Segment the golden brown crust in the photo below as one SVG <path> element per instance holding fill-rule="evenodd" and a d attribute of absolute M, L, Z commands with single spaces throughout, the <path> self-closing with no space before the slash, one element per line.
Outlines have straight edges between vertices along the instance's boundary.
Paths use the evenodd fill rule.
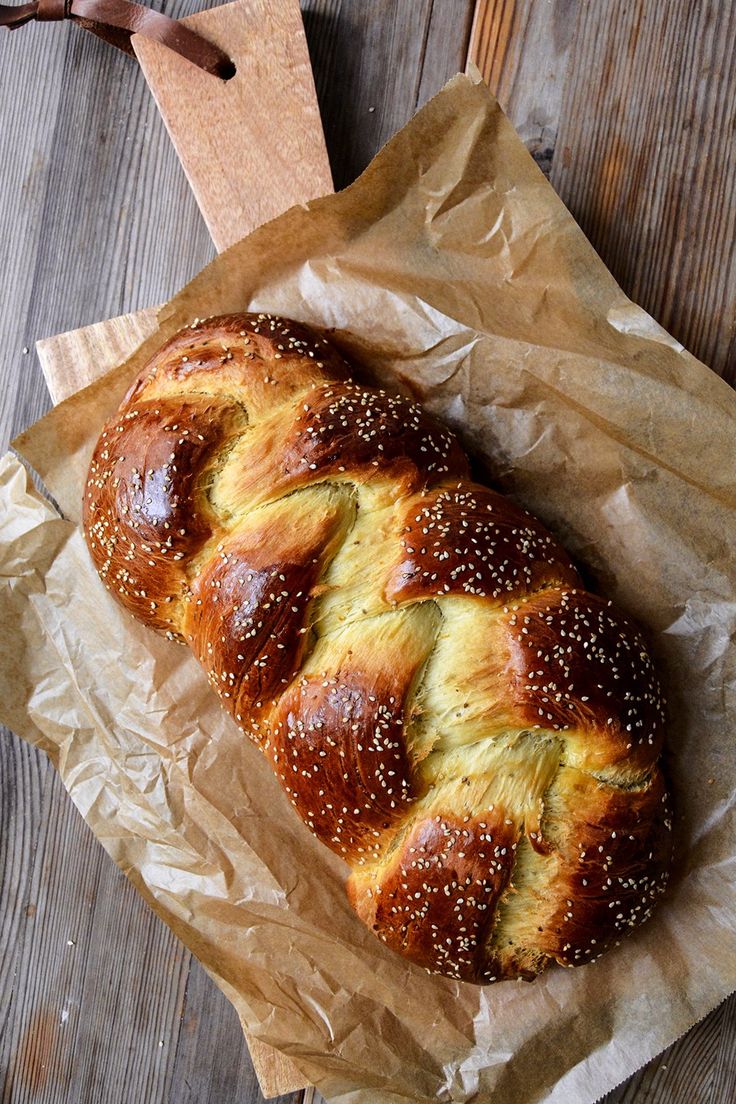
<path fill-rule="evenodd" d="M 318 581 L 335 538 L 344 525 L 339 500 L 323 511 L 308 516 L 309 525 L 301 525 L 297 532 L 284 528 L 277 513 L 265 513 L 261 525 L 220 541 L 198 575 L 191 581 L 191 595 L 182 632 L 232 715 L 245 726 L 275 705 L 299 670 L 301 658 L 307 644 L 307 617 Z"/>
<path fill-rule="evenodd" d="M 285 443 L 284 468 L 289 475 L 304 473 L 310 480 L 323 479 L 350 471 L 352 479 L 364 480 L 389 476 L 406 493 L 416 490 L 431 481 L 468 475 L 468 461 L 454 437 L 425 414 L 420 407 L 404 398 L 370 390 L 356 384 L 330 382 L 311 389 L 304 398 L 293 427 Z"/>
<path fill-rule="evenodd" d="M 283 696 L 272 722 L 268 753 L 277 774 L 302 818 L 320 840 L 348 861 L 357 862 L 362 857 L 381 852 L 380 841 L 385 831 L 402 822 L 414 798 L 414 787 L 403 741 L 405 681 L 384 672 L 352 671 L 340 676 L 306 678 L 294 684 Z"/>
<path fill-rule="evenodd" d="M 598 958 L 608 945 L 649 916 L 669 867 L 668 827 L 670 823 L 669 799 L 661 772 L 657 770 L 641 788 L 632 792 L 605 785 L 591 786 L 589 776 L 569 769 L 558 780 L 558 795 L 542 827 L 557 865 L 553 889 L 556 905 L 550 912 L 539 947 L 564 965 L 575 965 Z"/>
<path fill-rule="evenodd" d="M 412 502 L 407 512 L 400 542 L 401 558 L 388 580 L 387 594 L 390 599 L 400 602 L 457 594 L 501 603 L 545 587 L 548 582 L 582 587 L 582 581 L 566 553 L 540 523 L 511 502 L 507 497 L 480 485 L 464 481 L 435 489 Z"/>
<path fill-rule="evenodd" d="M 437 814 L 414 818 L 409 832 L 382 867 L 380 878 L 353 876 L 349 883 L 349 898 L 363 920 L 388 946 L 428 969 L 464 980 L 477 981 L 485 968 L 487 935 L 493 925 L 496 906 L 513 873 L 519 828 L 499 810 L 489 810 L 476 817 Z"/>
<path fill-rule="evenodd" d="M 476 982 L 535 975 L 552 959 L 569 966 L 589 960 L 648 914 L 666 881 L 671 855 L 667 792 L 656 764 L 663 737 L 663 709 L 652 665 L 637 628 L 610 604 L 586 591 L 571 561 L 542 525 L 496 492 L 471 482 L 466 458 L 454 438 L 413 403 L 352 381 L 348 367 L 324 339 L 297 324 L 260 313 L 197 321 L 170 340 L 141 374 L 95 449 L 85 495 L 85 530 L 93 560 L 105 584 L 140 621 L 190 644 L 235 722 L 262 747 L 298 813 L 317 836 L 350 864 L 349 897 L 358 914 L 386 944 L 428 969 Z"/>
<path fill-rule="evenodd" d="M 576 754 L 578 763 L 593 771 L 622 766 L 630 776 L 642 775 L 650 769 L 660 752 L 664 728 L 663 701 L 653 666 L 637 627 L 609 602 L 585 591 L 555 587 L 531 596 L 525 603 L 514 603 L 503 616 L 509 649 L 509 695 L 516 705 L 521 725 L 567 733 L 568 749 Z"/>
<path fill-rule="evenodd" d="M 121 410 L 119 417 L 105 428 L 93 454 L 84 501 L 84 525 L 94 564 L 106 584 L 135 616 L 157 630 L 174 631 L 176 622 L 168 603 L 180 601 L 186 590 L 185 561 L 202 547 L 216 523 L 209 510 L 202 489 L 214 452 L 243 427 L 244 419 L 239 406 L 199 397 L 182 401 L 147 401 Z"/>
<path fill-rule="evenodd" d="M 176 334 L 164 345 L 143 370 L 131 388 L 122 405 L 129 406 L 138 400 L 142 394 L 180 397 L 188 392 L 219 394 L 247 394 L 249 411 L 260 418 L 287 399 L 326 379 L 348 379 L 348 367 L 333 347 L 306 327 L 280 318 L 272 328 L 271 321 L 260 315 L 231 315 L 202 321 L 198 320 Z"/>

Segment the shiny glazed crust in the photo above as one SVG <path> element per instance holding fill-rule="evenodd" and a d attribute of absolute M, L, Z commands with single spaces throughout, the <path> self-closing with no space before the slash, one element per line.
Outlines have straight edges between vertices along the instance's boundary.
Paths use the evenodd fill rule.
<path fill-rule="evenodd" d="M 84 501 L 87 542 L 102 581 L 138 620 L 191 646 L 236 724 L 265 752 L 292 803 L 311 831 L 349 864 L 348 895 L 358 915 L 390 947 L 432 971 L 475 982 L 536 975 L 551 959 L 571 966 L 590 961 L 649 914 L 666 881 L 671 851 L 667 792 L 657 762 L 663 735 L 663 711 L 655 672 L 636 626 L 608 602 L 586 591 L 569 557 L 542 525 L 503 496 L 471 480 L 466 457 L 452 435 L 410 402 L 361 385 L 328 342 L 301 325 L 268 315 L 250 314 L 195 321 L 156 354 L 98 440 Z"/>

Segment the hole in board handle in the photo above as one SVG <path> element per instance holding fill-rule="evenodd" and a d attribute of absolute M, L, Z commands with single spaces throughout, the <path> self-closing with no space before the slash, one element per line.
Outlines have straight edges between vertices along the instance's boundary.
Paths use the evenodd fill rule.
<path fill-rule="evenodd" d="M 218 67 L 217 75 L 223 82 L 227 82 L 233 78 L 237 72 L 236 64 L 229 58 Z"/>

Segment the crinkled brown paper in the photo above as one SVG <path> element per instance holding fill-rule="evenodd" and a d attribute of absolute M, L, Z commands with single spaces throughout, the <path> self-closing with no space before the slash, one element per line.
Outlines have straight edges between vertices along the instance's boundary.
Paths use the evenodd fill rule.
<path fill-rule="evenodd" d="M 348 190 L 290 211 L 222 254 L 161 311 L 159 332 L 127 363 L 50 413 L 16 443 L 60 503 L 66 521 L 36 495 L 14 457 L 2 466 L 2 711 L 9 726 L 50 753 L 72 798 L 101 842 L 158 914 L 195 953 L 259 1039 L 286 1052 L 330 1100 L 364 1104 L 405 1101 L 591 1102 L 673 1041 L 736 987 L 736 867 L 733 819 L 736 767 L 733 737 L 736 519 L 735 394 L 624 295 L 534 164 L 486 88 L 458 76 L 399 133 Z M 603 591 L 648 626 L 670 702 L 669 762 L 678 813 L 678 862 L 673 887 L 650 923 L 595 964 L 571 971 L 554 967 L 532 984 L 509 982 L 481 988 L 428 975 L 387 950 L 356 920 L 345 900 L 346 868 L 303 828 L 261 756 L 226 718 L 192 655 L 138 625 L 116 605 L 96 577 L 78 529 L 83 479 L 93 443 L 135 371 L 160 341 L 197 316 L 261 308 L 327 327 L 344 351 L 388 384 L 404 383 L 457 432 L 501 486 L 548 523 Z"/>

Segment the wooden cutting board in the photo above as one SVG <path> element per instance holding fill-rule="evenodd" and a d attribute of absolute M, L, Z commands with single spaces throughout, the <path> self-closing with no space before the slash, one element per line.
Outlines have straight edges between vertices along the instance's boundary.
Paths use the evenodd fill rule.
<path fill-rule="evenodd" d="M 208 75 L 159 43 L 136 35 L 133 39 L 134 48 L 218 251 L 223 249 L 290 207 L 334 190 L 298 0 L 239 0 L 183 19 L 228 52 L 236 66 L 236 75 L 226 83 Z M 36 342 L 39 358 L 52 399 L 56 403 L 85 386 L 127 357 L 156 327 L 156 306 Z"/>
<path fill-rule="evenodd" d="M 134 47 L 218 252 L 291 206 L 332 191 L 332 181 L 298 0 L 241 0 L 182 20 L 228 51 L 236 66 L 236 75 L 225 83 L 199 70 L 158 43 L 135 35 Z M 36 350 L 54 404 L 93 381 L 131 354 L 156 328 L 156 306 L 39 341 Z M 261 1089 L 266 1098 L 304 1088 L 304 1078 L 285 1056 L 253 1038 L 243 1027 Z"/>

